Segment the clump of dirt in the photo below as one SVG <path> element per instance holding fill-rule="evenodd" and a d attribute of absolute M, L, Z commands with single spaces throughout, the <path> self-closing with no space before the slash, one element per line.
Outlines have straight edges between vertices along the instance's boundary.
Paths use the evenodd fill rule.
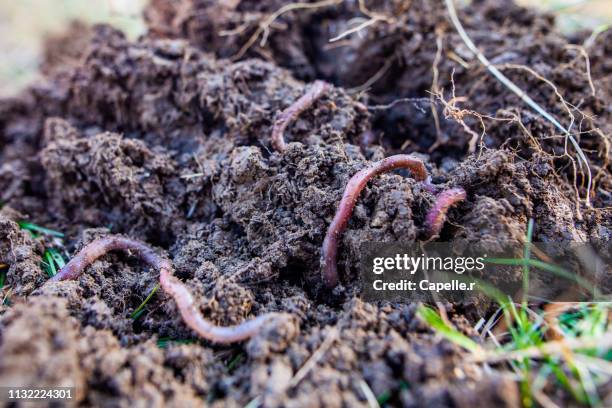
<path fill-rule="evenodd" d="M 469 32 L 495 64 L 526 64 L 556 84 L 582 132 L 579 141 L 591 161 L 595 183 L 590 209 L 577 200 L 587 194 L 579 168 L 576 176 L 557 131 L 486 74 L 460 42 L 439 1 L 375 1 L 364 10 L 355 2 L 296 9 L 278 15 L 251 46 L 240 51 L 260 25 L 287 2 L 181 0 L 176 2 L 152 1 L 146 12 L 151 31 L 134 43 L 109 26 L 75 26 L 63 37 L 48 41 L 43 80 L 15 98 L 0 101 L 0 263 L 8 265 L 0 319 L 0 353 L 11 356 L 0 363 L 0 378 L 46 385 L 75 384 L 80 405 L 175 404 L 243 405 L 256 398 L 263 406 L 330 405 L 367 405 L 370 392 L 394 406 L 519 406 L 517 384 L 464 361 L 465 351 L 438 337 L 415 317 L 416 304 L 360 302 L 357 270 L 364 241 L 413 241 L 425 238 L 424 218 L 435 197 L 403 171 L 374 178 L 362 193 L 340 244 L 341 285 L 331 293 L 322 287 L 319 265 L 321 243 L 349 178 L 369 163 L 398 152 L 418 154 L 428 165 L 436 185 L 464 187 L 468 199 L 452 210 L 439 240 L 461 238 L 470 242 L 521 242 L 529 218 L 535 219 L 535 241 L 610 241 L 612 226 L 609 156 L 610 82 L 609 31 L 583 47 L 590 57 L 590 78 L 581 49 L 571 46 L 587 37 L 565 38 L 555 31 L 552 17 L 514 6 L 478 1 L 460 14 Z M 65 233 L 60 249 L 72 254 L 97 237 L 118 232 L 149 243 L 172 259 L 177 273 L 197 299 L 201 313 L 217 324 L 236 324 L 265 312 L 286 311 L 296 319 L 267 329 L 242 345 L 220 346 L 201 341 L 183 324 L 173 301 L 159 290 L 136 320 L 132 314 L 158 282 L 158 271 L 148 269 L 128 254 L 112 253 L 98 260 L 75 282 L 48 283 L 41 262 L 49 237 L 33 237 L 16 223 L 25 219 Z M 297 100 L 315 77 L 335 85 L 286 129 L 287 151 L 275 152 L 269 140 L 276 115 Z M 505 72 L 557 117 L 568 113 L 549 83 L 513 65 Z M 474 313 L 449 304 L 446 312 L 459 328 L 471 337 Z M 376 22 L 331 44 L 329 39 L 372 17 Z M 428 92 L 445 90 L 431 102 Z"/>
<path fill-rule="evenodd" d="M 26 304 L 20 302 L 5 312 L 2 317 L 1 343 L 0 350 L 4 356 L 0 365 L 0 378 L 5 386 L 22 387 L 75 387 L 79 394 L 76 398 L 83 398 L 85 376 L 81 371 L 77 349 L 79 322 L 68 313 L 65 300 L 57 297 L 35 297 Z"/>
<path fill-rule="evenodd" d="M 116 219 L 132 224 L 133 228 L 147 230 L 154 224 L 156 231 L 171 230 L 170 225 L 179 210 L 176 206 L 176 201 L 169 202 L 164 198 L 168 193 L 180 199 L 186 193 L 176 174 L 175 164 L 168 154 L 158 147 L 154 153 L 140 140 L 126 139 L 115 133 L 101 133 L 85 139 L 66 121 L 59 119 L 48 119 L 45 124 L 43 147 L 41 154 L 41 163 L 46 173 L 46 182 L 52 210 L 55 214 L 61 214 L 67 218 L 88 224 L 94 224 L 104 220 L 102 225 L 114 224 Z M 109 203 L 107 208 L 101 208 L 101 203 Z M 95 210 L 83 212 L 82 208 L 90 208 Z M 130 220 L 123 218 L 128 214 L 132 216 Z"/>
<path fill-rule="evenodd" d="M 220 57 L 238 60 L 255 56 L 272 61 L 291 70 L 299 78 L 310 80 L 317 78 L 325 79 L 354 93 L 367 90 L 372 105 L 388 104 L 406 98 L 427 98 L 429 90 L 440 97 L 435 99 L 436 112 L 433 118 L 428 100 L 411 103 L 398 103 L 382 111 L 375 110 L 372 122 L 375 140 L 380 140 L 387 149 L 407 148 L 430 153 L 438 163 L 464 157 L 466 150 L 472 153 L 478 143 L 491 149 L 502 145 L 517 149 L 524 157 L 543 150 L 551 156 L 564 156 L 564 139 L 551 124 L 528 109 L 517 96 L 503 87 L 477 63 L 450 23 L 443 3 L 428 0 L 368 2 L 366 9 L 361 2 L 318 2 L 292 8 L 281 2 L 237 1 L 218 7 L 214 1 L 184 0 L 170 3 L 162 0 L 153 1 L 145 13 L 151 28 L 151 35 L 187 39 L 193 44 Z M 609 191 L 611 186 L 608 167 L 610 123 L 609 97 L 610 69 L 606 66 L 609 30 L 582 47 L 587 34 L 578 35 L 569 42 L 554 30 L 554 17 L 511 4 L 480 0 L 462 12 L 460 17 L 473 39 L 495 65 L 568 127 L 579 128 L 581 145 L 594 153 L 589 156 L 595 169 L 606 167 L 597 177 L 602 191 Z M 360 24 L 366 24 L 365 28 L 336 42 L 330 41 Z M 603 207 L 611 198 L 595 189 L 595 198 Z M 568 157 L 555 157 L 559 167 L 568 168 Z M 573 168 L 562 173 L 569 183 L 573 183 Z"/>
<path fill-rule="evenodd" d="M 19 296 L 24 296 L 28 294 L 37 287 L 41 286 L 47 278 L 41 267 L 41 257 L 44 251 L 44 247 L 42 243 L 33 239 L 27 231 L 21 230 L 16 220 L 22 217 L 17 212 L 5 207 L 0 210 L 0 235 L 2 238 L 0 241 L 0 263 L 8 266 L 8 270 L 5 271 L 6 275 L 6 285 L 11 287 L 12 292 Z M 4 304 L 0 306 L 4 308 Z"/>

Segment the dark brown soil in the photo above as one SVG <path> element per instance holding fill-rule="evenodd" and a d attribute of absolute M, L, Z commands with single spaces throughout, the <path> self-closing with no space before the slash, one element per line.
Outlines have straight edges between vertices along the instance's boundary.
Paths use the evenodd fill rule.
<path fill-rule="evenodd" d="M 412 241 L 426 237 L 422 221 L 434 197 L 406 174 L 388 174 L 373 180 L 362 194 L 342 240 L 339 260 L 342 285 L 331 293 L 322 288 L 319 265 L 321 243 L 347 180 L 368 162 L 399 152 L 418 153 L 429 165 L 436 183 L 464 187 L 469 199 L 451 211 L 440 240 L 462 237 L 470 241 L 521 241 L 528 218 L 535 220 L 534 240 L 609 241 L 612 237 L 610 142 L 612 111 L 612 31 L 603 32 L 589 45 L 591 88 L 583 54 L 570 44 L 583 44 L 588 32 L 567 39 L 555 31 L 553 18 L 511 4 L 477 1 L 459 14 L 471 36 L 495 64 L 526 64 L 555 84 L 572 108 L 580 143 L 589 158 L 595 181 L 591 209 L 576 200 L 586 194 L 584 175 L 574 176 L 571 160 L 563 156 L 564 141 L 554 128 L 493 79 L 471 57 L 447 19 L 442 2 L 430 0 L 368 2 L 369 10 L 389 17 L 331 47 L 327 40 L 346 30 L 351 19 L 363 16 L 356 3 L 287 12 L 271 25 L 264 47 L 257 41 L 239 58 L 232 60 L 263 20 L 286 2 L 182 0 L 153 0 L 146 13 L 151 33 L 134 43 L 109 26 L 73 26 L 64 37 L 49 40 L 43 69 L 46 78 L 15 98 L 0 100 L 0 262 L 9 265 L 2 297 L 10 290 L 10 301 L 0 307 L 0 385 L 77 386 L 77 404 L 103 406 L 202 406 L 242 406 L 257 397 L 264 406 L 367 406 L 365 384 L 391 406 L 520 406 L 517 385 L 513 380 L 464 362 L 465 351 L 439 337 L 415 317 L 416 304 L 366 304 L 359 299 L 356 272 L 363 241 Z M 220 325 L 237 323 L 267 311 L 285 311 L 296 316 L 296 324 L 272 328 L 241 345 L 220 347 L 204 342 L 172 342 L 160 349 L 157 339 L 194 340 L 171 299 L 159 291 L 137 321 L 129 317 L 157 282 L 157 273 L 123 254 L 111 254 L 96 262 L 75 282 L 47 283 L 40 259 L 49 238 L 33 238 L 15 222 L 25 219 L 65 233 L 65 248 L 72 254 L 99 235 L 121 233 L 163 249 L 173 261 L 178 275 L 198 298 L 204 315 Z M 335 86 L 286 130 L 287 152 L 273 152 L 269 137 L 276 113 L 292 104 L 315 78 L 328 80 Z M 550 86 L 522 69 L 507 69 L 506 74 L 567 125 L 568 114 Z M 441 44 L 437 87 L 453 110 L 436 101 L 440 126 L 437 132 L 429 101 L 437 43 Z M 448 306 L 448 314 L 470 336 L 475 319 L 486 311 L 483 306 L 470 309 Z M 462 108 L 482 115 L 486 133 L 471 153 L 469 128 L 480 135 L 482 122 Z M 293 376 L 320 349 L 321 356 L 299 382 Z M 387 64 L 387 68 L 365 93 L 354 91 Z M 400 98 L 422 98 L 380 108 Z M 218 35 L 241 27 L 238 34 Z"/>

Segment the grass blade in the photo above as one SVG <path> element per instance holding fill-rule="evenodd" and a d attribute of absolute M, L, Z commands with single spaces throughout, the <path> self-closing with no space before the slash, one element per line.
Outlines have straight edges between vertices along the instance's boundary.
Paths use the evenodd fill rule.
<path fill-rule="evenodd" d="M 423 305 L 421 305 L 417 311 L 417 316 L 430 325 L 435 330 L 449 340 L 461 346 L 470 351 L 475 352 L 481 351 L 481 347 L 476 342 L 455 329 L 447 325 L 438 314 L 435 310 Z"/>
<path fill-rule="evenodd" d="M 524 246 L 524 251 L 523 258 L 525 261 L 523 268 L 523 307 L 525 308 L 527 305 L 528 294 L 529 288 L 529 263 L 527 262 L 531 257 L 531 246 L 533 231 L 534 221 L 533 219 L 529 219 L 527 230 L 526 238 Z"/>
<path fill-rule="evenodd" d="M 160 338 L 157 342 L 157 344 L 159 348 L 167 348 L 170 344 L 174 343 L 179 344 L 190 344 L 195 343 L 195 339 L 174 339 L 166 337 L 162 338 Z"/>
<path fill-rule="evenodd" d="M 48 251 L 50 253 L 51 257 L 57 266 L 58 270 L 64 267 L 66 263 L 63 257 L 56 248 L 49 248 Z"/>
<path fill-rule="evenodd" d="M 49 277 L 54 277 L 57 273 L 57 269 L 56 269 L 54 260 L 49 249 L 46 249 L 43 256 L 44 257 L 43 266 L 45 270 L 46 270 Z"/>
<path fill-rule="evenodd" d="M 160 286 L 161 285 L 157 284 L 156 285 L 151 291 L 149 294 L 133 313 L 129 317 L 135 320 L 141 316 L 147 303 L 149 302 L 155 293 L 159 290 Z"/>
<path fill-rule="evenodd" d="M 601 297 L 599 291 L 589 282 L 585 279 L 556 265 L 551 264 L 535 259 L 530 259 L 526 260 L 521 258 L 486 258 L 484 262 L 498 265 L 519 266 L 524 266 L 527 262 L 531 267 L 535 267 L 545 271 L 550 272 L 556 275 L 575 282 L 593 294 L 597 298 Z"/>
<path fill-rule="evenodd" d="M 64 234 L 58 231 L 47 228 L 25 221 L 19 221 L 18 224 L 22 229 L 30 231 L 32 233 L 38 233 L 55 237 L 60 238 L 64 238 Z"/>

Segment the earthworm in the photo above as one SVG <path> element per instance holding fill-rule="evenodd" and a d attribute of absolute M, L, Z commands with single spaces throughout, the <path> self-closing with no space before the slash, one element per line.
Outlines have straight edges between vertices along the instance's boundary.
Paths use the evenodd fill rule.
<path fill-rule="evenodd" d="M 417 180 L 422 181 L 427 178 L 427 171 L 423 162 L 418 159 L 408 155 L 402 154 L 398 154 L 373 163 L 358 172 L 351 178 L 347 184 L 335 215 L 329 227 L 324 240 L 321 253 L 322 275 L 323 280 L 328 288 L 332 288 L 336 286 L 338 280 L 337 263 L 337 258 L 338 242 L 347 225 L 357 200 L 362 190 L 370 179 L 380 174 L 385 173 L 398 168 L 404 168 L 409 169 Z"/>
<path fill-rule="evenodd" d="M 450 188 L 452 189 L 445 190 L 439 193 L 434 204 L 427 214 L 425 220 L 428 231 L 430 237 L 435 237 L 439 234 L 446 220 L 446 215 L 449 209 L 458 202 L 465 200 L 466 196 L 465 190 L 461 188 Z"/>
<path fill-rule="evenodd" d="M 313 103 L 329 90 L 332 87 L 327 83 L 320 80 L 316 80 L 307 92 L 286 109 L 280 113 L 273 126 L 271 138 L 271 143 L 274 149 L 280 152 L 284 152 L 286 149 L 286 143 L 284 139 L 284 133 L 289 124 L 296 120 L 299 115 L 313 105 Z"/>
<path fill-rule="evenodd" d="M 73 280 L 82 274 L 86 267 L 105 254 L 110 251 L 119 250 L 134 252 L 141 260 L 160 271 L 159 281 L 162 289 L 172 297 L 176 303 L 185 324 L 192 329 L 201 337 L 207 340 L 218 343 L 232 343 L 248 339 L 259 332 L 271 319 L 289 315 L 281 313 L 267 313 L 238 325 L 225 327 L 215 325 L 203 317 L 199 311 L 193 297 L 185 285 L 173 275 L 173 268 L 171 262 L 156 253 L 146 244 L 130 238 L 115 235 L 97 239 L 87 245 L 64 266 L 50 281 Z"/>

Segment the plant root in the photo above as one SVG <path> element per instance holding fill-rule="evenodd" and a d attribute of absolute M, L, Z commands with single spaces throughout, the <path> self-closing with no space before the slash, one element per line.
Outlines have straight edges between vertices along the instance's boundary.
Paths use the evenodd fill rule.
<path fill-rule="evenodd" d="M 461 38 L 470 51 L 475 55 L 478 60 L 497 80 L 520 98 L 530 107 L 560 130 L 571 143 L 574 146 L 578 160 L 585 166 L 587 181 L 585 200 L 585 206 L 591 207 L 590 197 L 592 190 L 593 184 L 591 168 L 588 160 L 581 147 L 575 137 L 570 133 L 570 129 L 566 128 L 553 116 L 536 102 L 524 91 L 508 78 L 483 55 L 468 35 L 460 21 L 457 15 L 453 0 L 445 0 L 446 7 L 450 18 L 458 33 Z"/>
<path fill-rule="evenodd" d="M 145 243 L 126 237 L 113 235 L 98 239 L 88 244 L 63 267 L 50 281 L 72 280 L 78 278 L 90 264 L 110 251 L 119 250 L 135 253 L 137 257 L 152 267 L 160 271 L 159 281 L 161 288 L 174 299 L 185 324 L 193 330 L 202 338 L 217 343 L 232 343 L 242 341 L 250 338 L 256 334 L 272 320 L 290 318 L 287 313 L 267 313 L 235 326 L 218 326 L 207 320 L 200 313 L 192 295 L 184 284 L 173 275 L 173 267 L 169 260 L 159 255 Z"/>
<path fill-rule="evenodd" d="M 246 53 L 255 43 L 262 34 L 261 46 L 264 46 L 269 35 L 269 29 L 276 19 L 282 15 L 293 10 L 314 9 L 328 7 L 339 4 L 344 0 L 324 0 L 312 3 L 303 2 L 286 4 L 270 15 L 261 22 L 253 34 L 236 54 L 230 58 L 231 61 L 235 61 L 243 57 Z M 242 27 L 238 32 L 246 31 L 246 26 L 243 31 Z M 226 32 L 225 35 L 231 35 L 231 32 Z"/>
<path fill-rule="evenodd" d="M 286 149 L 286 143 L 284 139 L 284 133 L 287 127 L 303 112 L 312 106 L 315 101 L 328 92 L 331 87 L 328 83 L 317 79 L 306 93 L 285 110 L 280 113 L 274 124 L 271 139 L 271 143 L 274 149 L 280 152 L 284 152 Z"/>
<path fill-rule="evenodd" d="M 435 202 L 431 209 L 427 213 L 425 221 L 430 239 L 434 238 L 438 236 L 446 220 L 446 216 L 449 209 L 458 202 L 465 200 L 466 196 L 465 190 L 461 188 L 453 188 L 441 192 L 437 197 Z"/>
<path fill-rule="evenodd" d="M 351 178 L 347 184 L 336 213 L 329 227 L 324 240 L 321 253 L 322 277 L 325 284 L 328 288 L 332 288 L 336 286 L 338 281 L 337 261 L 338 240 L 346 228 L 356 202 L 361 192 L 369 180 L 377 175 L 391 171 L 400 168 L 405 168 L 411 171 L 415 179 L 419 181 L 423 181 L 427 179 L 427 171 L 422 161 L 411 156 L 403 154 L 394 155 L 373 163 L 358 172 Z"/>

